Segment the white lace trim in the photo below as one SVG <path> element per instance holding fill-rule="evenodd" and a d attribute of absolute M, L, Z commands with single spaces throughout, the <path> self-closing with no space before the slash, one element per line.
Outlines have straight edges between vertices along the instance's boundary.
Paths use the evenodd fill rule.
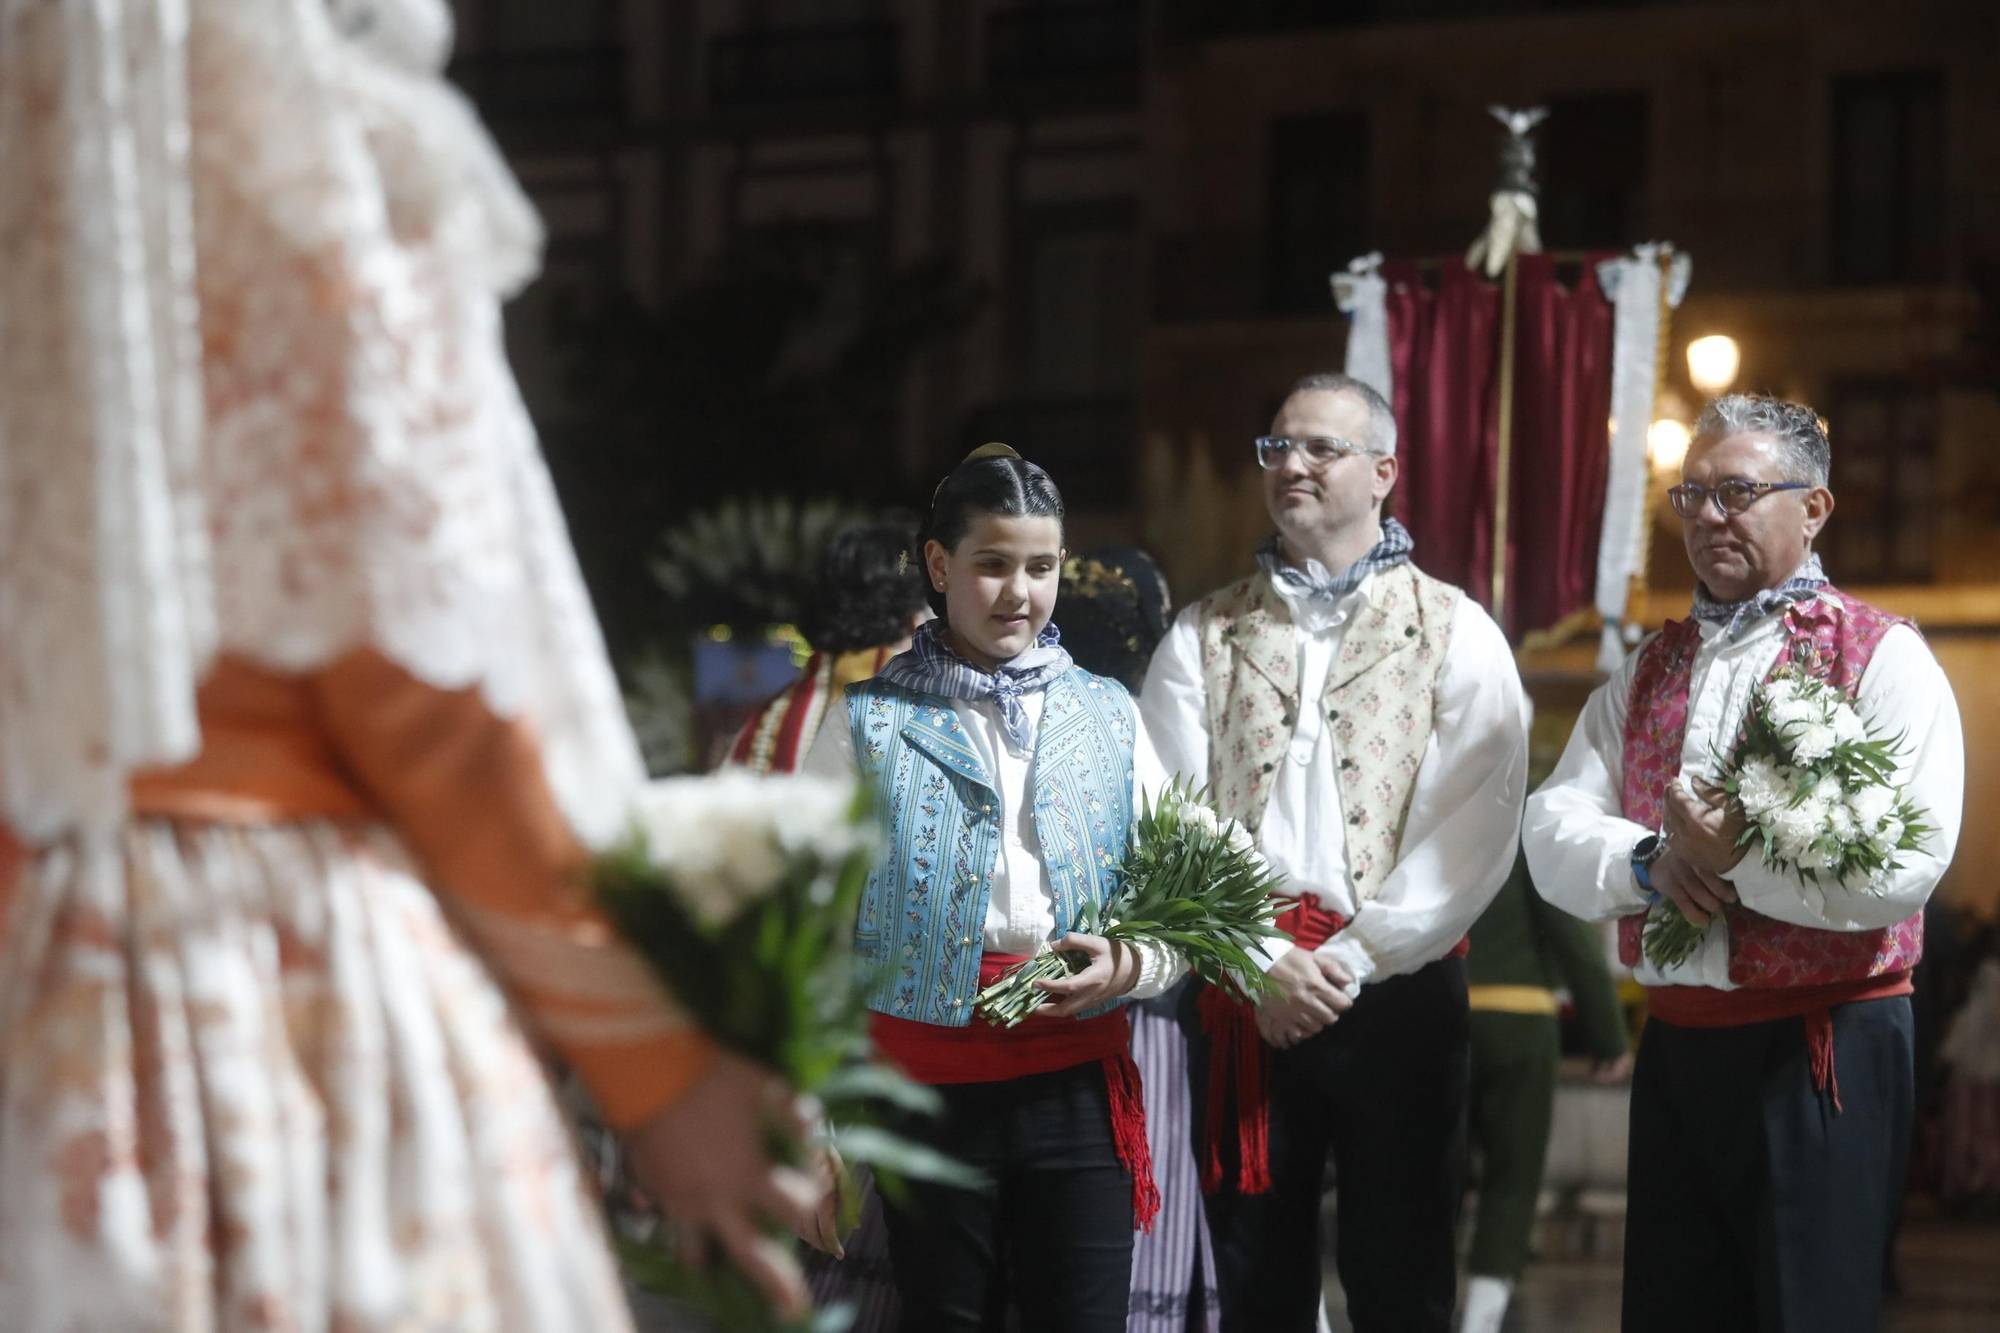
<path fill-rule="evenodd" d="M 31 840 L 120 820 L 132 770 L 189 758 L 200 746 L 193 691 L 218 651 L 300 672 L 372 646 L 437 687 L 478 686 L 497 713 L 528 720 L 540 740 L 551 783 L 577 833 L 595 844 L 618 832 L 643 771 L 530 422 L 504 358 L 497 301 L 537 267 L 540 224 L 467 105 L 436 76 L 450 28 L 440 0 L 369 0 L 369 24 L 322 0 L 0 0 L 0 229 L 10 260 L 0 271 L 0 776 L 8 819 Z"/>

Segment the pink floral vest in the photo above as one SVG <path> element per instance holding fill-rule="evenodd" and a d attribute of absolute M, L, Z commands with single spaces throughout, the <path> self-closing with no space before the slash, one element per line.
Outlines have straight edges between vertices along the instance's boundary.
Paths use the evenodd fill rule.
<path fill-rule="evenodd" d="M 1739 987 L 1788 988 L 1851 981 L 1908 970 L 1922 954 L 1923 928 L 1921 913 L 1892 928 L 1854 932 L 1812 929 L 1777 921 L 1736 904 L 1727 908 L 1730 948 L 1729 980 Z M 1662 827 L 1665 792 L 1681 771 L 1692 664 L 1701 640 L 1693 619 L 1669 623 L 1640 653 L 1629 696 L 1624 746 L 1623 809 L 1627 818 L 1651 828 Z M 1790 664 L 1808 641 L 1825 677 L 1844 690 L 1856 688 L 1878 643 L 1895 624 L 1910 623 L 1828 587 L 1818 598 L 1794 605 L 1783 614 L 1788 638 L 1775 666 Z M 1619 957 L 1629 967 L 1639 962 L 1645 913 L 1636 913 L 1619 922 Z"/>

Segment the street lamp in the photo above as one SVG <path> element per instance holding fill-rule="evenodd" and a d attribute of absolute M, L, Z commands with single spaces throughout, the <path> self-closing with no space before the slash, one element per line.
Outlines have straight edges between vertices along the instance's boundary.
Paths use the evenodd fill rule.
<path fill-rule="evenodd" d="M 1662 418 L 1652 423 L 1647 432 L 1647 445 L 1649 460 L 1655 472 L 1662 475 L 1671 475 L 1681 467 L 1691 442 L 1691 434 L 1687 425 L 1669 418 Z"/>
<path fill-rule="evenodd" d="M 1695 388 L 1710 397 L 1722 394 L 1735 381 L 1740 365 L 1740 352 L 1734 338 L 1718 334 L 1701 337 L 1690 342 L 1687 351 L 1690 379 Z"/>

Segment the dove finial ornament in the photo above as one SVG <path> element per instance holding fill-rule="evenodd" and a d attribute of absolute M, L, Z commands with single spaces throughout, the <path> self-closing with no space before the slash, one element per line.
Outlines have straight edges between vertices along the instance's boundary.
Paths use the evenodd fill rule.
<path fill-rule="evenodd" d="M 1489 225 L 1468 250 L 1466 262 L 1471 267 L 1482 268 L 1489 278 L 1498 276 L 1514 253 L 1536 253 L 1542 249 L 1538 226 L 1536 155 L 1532 132 L 1549 114 L 1546 107 L 1514 109 L 1495 104 L 1489 107 L 1489 114 L 1508 131 L 1501 145 L 1499 178 L 1491 192 Z"/>

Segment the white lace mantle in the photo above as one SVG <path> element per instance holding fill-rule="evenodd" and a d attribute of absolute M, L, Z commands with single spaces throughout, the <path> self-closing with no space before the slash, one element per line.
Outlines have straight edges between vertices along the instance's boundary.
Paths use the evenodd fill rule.
<path fill-rule="evenodd" d="M 532 210 L 468 107 L 438 76 L 451 28 L 442 0 L 0 0 L 0 458 L 0 776 L 7 820 L 32 841 L 120 821 L 133 770 L 188 759 L 200 748 L 194 689 L 218 652 L 297 672 L 371 645 L 438 687 L 478 686 L 498 713 L 527 719 L 539 738 L 553 787 L 578 833 L 594 843 L 617 831 L 642 770 L 532 427 L 504 358 L 498 301 L 536 271 L 542 234 Z"/>

